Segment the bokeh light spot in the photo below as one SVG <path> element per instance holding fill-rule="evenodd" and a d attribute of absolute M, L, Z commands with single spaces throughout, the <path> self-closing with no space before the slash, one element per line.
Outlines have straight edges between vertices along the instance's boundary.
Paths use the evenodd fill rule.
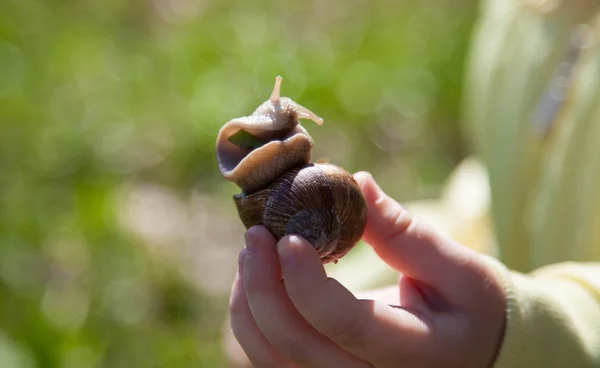
<path fill-rule="evenodd" d="M 205 0 L 152 0 L 151 3 L 156 13 L 166 22 L 174 24 L 186 24 L 192 22 L 202 16 L 209 2 Z"/>
<path fill-rule="evenodd" d="M 119 218 L 123 227 L 131 231 L 151 245 L 157 246 L 161 244 L 169 244 L 180 239 L 187 227 L 188 221 L 188 215 L 185 207 L 183 203 L 167 189 L 159 186 L 151 185 L 144 185 L 125 189 L 122 198 Z"/>
<path fill-rule="evenodd" d="M 336 90 L 338 99 L 344 108 L 352 113 L 365 114 L 371 113 L 377 110 L 381 101 L 382 88 L 387 83 L 387 77 L 381 67 L 374 63 L 365 61 L 357 61 L 346 67 L 341 73 L 338 80 Z"/>
<path fill-rule="evenodd" d="M 37 254 L 27 246 L 27 244 L 17 239 L 10 239 L 4 243 L 0 249 L 0 277 L 4 282 L 15 290 L 24 291 L 29 289 L 38 287 L 38 283 L 41 279 L 40 270 L 40 260 Z"/>
<path fill-rule="evenodd" d="M 42 302 L 42 308 L 47 318 L 59 327 L 72 330 L 81 326 L 87 316 L 89 305 L 89 299 L 86 292 L 74 284 L 71 283 L 66 285 L 50 285 L 47 289 Z"/>
<path fill-rule="evenodd" d="M 93 368 L 98 366 L 99 358 L 100 358 L 98 352 L 94 351 L 95 350 L 88 346 L 77 346 L 67 350 L 64 355 L 62 361 L 61 368 Z"/>
<path fill-rule="evenodd" d="M 0 367 L 13 368 L 36 368 L 38 366 L 34 357 L 29 350 L 12 340 L 0 330 Z"/>
<path fill-rule="evenodd" d="M 150 291 L 146 285 L 139 280 L 133 279 L 121 279 L 108 285 L 105 295 L 104 301 L 110 313 L 116 321 L 124 325 L 129 326 L 135 325 L 139 323 L 147 317 L 150 309 L 151 296 Z"/>

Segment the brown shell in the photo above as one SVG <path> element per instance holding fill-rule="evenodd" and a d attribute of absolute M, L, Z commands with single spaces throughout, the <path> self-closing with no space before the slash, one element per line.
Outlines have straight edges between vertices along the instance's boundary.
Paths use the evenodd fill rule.
<path fill-rule="evenodd" d="M 349 252 L 360 240 L 365 229 L 367 218 L 367 206 L 360 188 L 352 176 L 347 171 L 334 165 L 317 163 L 305 165 L 288 171 L 268 188 L 250 195 L 242 194 L 234 196 L 235 201 L 240 217 L 246 228 L 256 225 L 264 225 L 278 240 L 286 235 L 293 234 L 301 236 L 311 243 L 319 253 L 322 263 L 335 262 Z"/>

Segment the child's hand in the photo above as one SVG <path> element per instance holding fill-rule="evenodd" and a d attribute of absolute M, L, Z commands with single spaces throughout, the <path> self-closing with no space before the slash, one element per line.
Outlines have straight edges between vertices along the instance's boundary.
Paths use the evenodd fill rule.
<path fill-rule="evenodd" d="M 434 367 L 487 368 L 492 364 L 502 341 L 505 316 L 505 297 L 501 282 L 478 254 L 441 235 L 420 220 L 411 216 L 396 202 L 384 194 L 369 174 L 360 173 L 356 175 L 368 204 L 368 223 L 364 238 L 375 250 L 379 256 L 402 275 L 397 290 L 399 306 L 392 306 L 376 301 L 358 299 L 334 279 L 328 278 L 315 250 L 304 240 L 296 236 L 285 237 L 278 243 L 264 227 L 253 227 L 246 234 L 246 248 L 240 255 L 239 271 L 233 286 L 230 306 L 232 331 L 255 367 Z"/>

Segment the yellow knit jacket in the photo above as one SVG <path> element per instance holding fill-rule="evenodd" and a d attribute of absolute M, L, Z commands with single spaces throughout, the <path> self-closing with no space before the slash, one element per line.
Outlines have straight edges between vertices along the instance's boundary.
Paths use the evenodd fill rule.
<path fill-rule="evenodd" d="M 482 158 L 488 171 L 492 202 L 492 215 L 500 263 L 492 259 L 489 263 L 505 276 L 505 286 L 508 293 L 507 328 L 494 368 L 517 367 L 537 368 L 570 367 L 600 367 L 600 25 L 599 2 L 583 0 L 483 0 L 474 36 L 465 86 L 465 130 Z"/>

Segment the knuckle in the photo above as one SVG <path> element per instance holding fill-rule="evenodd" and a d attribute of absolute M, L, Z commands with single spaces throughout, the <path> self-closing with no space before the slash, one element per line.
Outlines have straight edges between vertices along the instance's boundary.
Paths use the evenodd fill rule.
<path fill-rule="evenodd" d="M 279 354 L 288 360 L 296 363 L 303 364 L 310 363 L 310 357 L 311 345 L 309 341 L 301 336 L 304 334 L 289 334 L 285 336 L 278 336 L 274 339 L 270 339 L 272 344 Z"/>
<path fill-rule="evenodd" d="M 364 334 L 362 322 L 357 313 L 355 316 L 351 317 L 347 322 L 334 328 L 330 331 L 329 336 L 331 340 L 341 345 L 349 347 L 360 345 L 363 343 L 364 338 Z"/>
<path fill-rule="evenodd" d="M 419 226 L 419 221 L 408 211 L 399 205 L 398 204 L 399 209 L 395 213 L 390 219 L 389 226 L 386 227 L 387 231 L 386 237 L 390 239 L 395 239 L 401 237 L 406 234 L 408 230 L 412 227 Z"/>

